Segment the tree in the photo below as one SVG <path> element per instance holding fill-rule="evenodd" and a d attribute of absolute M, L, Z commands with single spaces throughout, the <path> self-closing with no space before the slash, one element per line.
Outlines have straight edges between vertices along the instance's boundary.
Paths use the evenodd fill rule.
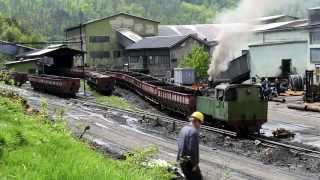
<path fill-rule="evenodd" d="M 207 71 L 209 67 L 210 62 L 209 55 L 208 51 L 202 46 L 195 44 L 194 46 L 193 44 L 192 50 L 181 62 L 179 66 L 179 67 L 186 68 L 193 68 L 195 69 L 197 78 L 203 78 L 208 76 L 207 73 Z"/>

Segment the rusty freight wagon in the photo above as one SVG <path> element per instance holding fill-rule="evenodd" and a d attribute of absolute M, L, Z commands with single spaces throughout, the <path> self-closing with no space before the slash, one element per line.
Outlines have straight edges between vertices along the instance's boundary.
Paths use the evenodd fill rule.
<path fill-rule="evenodd" d="M 29 79 L 30 83 L 34 90 L 52 94 L 58 95 L 62 97 L 74 97 L 79 90 L 80 86 L 80 79 L 76 78 L 71 78 L 58 76 L 48 75 L 29 75 Z"/>
<path fill-rule="evenodd" d="M 92 88 L 99 92 L 107 95 L 111 95 L 114 89 L 114 78 L 111 76 L 106 75 L 95 72 L 91 72 L 89 70 L 86 74 L 86 78 L 87 82 L 91 88 Z"/>
<path fill-rule="evenodd" d="M 196 110 L 196 104 L 197 96 L 198 92 L 190 89 L 169 84 L 150 76 L 139 73 L 131 72 L 108 72 L 116 79 L 116 83 L 121 86 L 131 90 L 135 92 L 144 98 L 158 105 L 162 109 L 164 109 L 187 116 L 191 113 Z"/>

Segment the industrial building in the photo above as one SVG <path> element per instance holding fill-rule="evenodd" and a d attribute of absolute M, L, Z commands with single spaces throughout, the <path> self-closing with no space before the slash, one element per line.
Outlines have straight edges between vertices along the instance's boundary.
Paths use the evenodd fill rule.
<path fill-rule="evenodd" d="M 309 15 L 308 19 L 302 20 L 297 20 L 285 22 L 267 24 L 256 27 L 254 31 L 254 35 L 249 44 L 249 48 L 251 60 L 250 61 L 251 76 L 270 77 L 276 77 L 283 76 L 285 77 L 290 74 L 304 74 L 306 69 L 316 70 L 320 70 L 320 8 L 315 8 L 313 9 L 309 9 Z M 318 74 L 318 81 L 320 79 Z"/>
<path fill-rule="evenodd" d="M 79 42 L 79 41 L 83 40 L 83 48 L 87 53 L 85 57 L 85 60 L 88 65 L 96 67 L 118 68 L 122 68 L 124 63 L 126 63 L 126 58 L 124 58 L 124 50 L 127 46 L 144 37 L 154 36 L 158 35 L 158 26 L 159 22 L 153 20 L 140 17 L 124 13 L 120 13 L 114 15 L 84 23 L 84 24 L 73 27 L 66 29 L 66 37 L 67 41 Z M 75 43 L 69 47 L 81 50 L 81 43 Z M 79 66 L 82 63 L 78 61 Z"/>
<path fill-rule="evenodd" d="M 139 17 L 124 13 L 120 13 L 105 18 L 88 22 L 80 26 L 73 27 L 66 30 L 66 38 L 70 41 L 80 41 L 80 32 L 84 41 L 83 48 L 87 52 L 85 60 L 88 65 L 97 67 L 116 68 L 120 69 L 127 67 L 132 70 L 139 71 L 148 72 L 152 75 L 160 77 L 168 76 L 172 76 L 174 68 L 178 66 L 180 60 L 187 55 L 194 43 L 204 46 L 211 55 L 214 49 L 217 37 L 222 29 L 226 26 L 236 26 L 242 23 L 226 24 L 207 24 L 185 25 L 161 25 L 156 21 Z M 255 20 L 259 24 L 252 29 L 252 36 L 248 44 L 243 47 L 243 50 L 248 50 L 250 77 L 273 77 L 286 76 L 290 74 L 304 74 L 306 69 L 312 69 L 320 71 L 320 8 L 308 9 L 309 13 L 308 19 L 299 19 L 295 17 L 283 15 L 278 15 L 260 18 Z M 236 58 L 242 55 L 241 50 L 235 52 Z M 79 43 L 73 45 L 80 49 Z M 82 65 L 79 62 L 75 64 Z M 320 72 L 318 79 L 320 81 Z"/>
<path fill-rule="evenodd" d="M 318 74 L 317 80 L 320 81 L 320 9 L 318 8 L 308 9 L 309 15 L 308 19 L 300 19 L 291 16 L 279 15 L 260 18 L 256 20 L 259 25 L 255 26 L 252 31 L 252 35 L 248 43 L 248 45 L 243 47 L 243 50 L 249 50 L 249 61 L 250 77 L 285 77 L 291 74 L 299 74 L 303 75 L 306 69 L 317 70 Z M 172 36 L 190 34 L 197 34 L 199 38 L 209 41 L 215 41 L 222 26 L 236 26 L 240 24 L 198 24 L 196 25 L 163 25 L 159 27 L 159 34 L 162 36 Z M 241 55 L 241 51 L 233 53 L 238 56 Z"/>
<path fill-rule="evenodd" d="M 9 42 L 1 40 L 0 41 L 0 54 L 3 55 L 10 57 L 13 59 L 18 55 L 24 53 L 29 52 L 35 50 L 35 48 L 30 47 L 18 44 L 16 44 Z"/>
<path fill-rule="evenodd" d="M 141 71 L 147 70 L 147 73 L 151 73 L 153 76 L 160 77 L 166 77 L 170 78 L 173 73 L 173 69 L 176 68 L 183 59 L 186 56 L 190 53 L 194 45 L 202 46 L 209 51 L 210 46 L 207 42 L 200 39 L 193 35 L 185 35 L 183 36 L 172 36 L 168 37 L 164 36 L 157 36 L 145 38 L 142 40 L 126 48 L 126 54 L 129 59 L 129 66 L 130 70 Z"/>
<path fill-rule="evenodd" d="M 101 19 L 90 21 L 81 25 L 69 28 L 66 31 L 66 37 L 67 41 L 75 42 L 70 47 L 72 48 L 81 49 L 81 43 L 76 43 L 83 40 L 83 50 L 87 52 L 85 56 L 85 63 L 91 67 L 101 68 L 122 69 L 128 65 L 129 69 L 142 72 L 149 72 L 151 75 L 161 77 L 171 77 L 173 73 L 173 70 L 183 58 L 185 56 L 191 51 L 193 44 L 197 44 L 205 47 L 209 51 L 215 43 L 209 42 L 203 39 L 197 37 L 197 34 L 189 34 L 177 36 L 164 37 L 159 35 L 159 22 L 152 20 L 124 13 L 121 13 Z M 83 65 L 79 58 L 75 63 L 75 65 Z"/>
<path fill-rule="evenodd" d="M 51 46 L 39 50 L 35 50 L 21 54 L 16 57 L 20 60 L 16 61 L 8 62 L 5 65 L 8 70 L 14 71 L 31 74 L 40 73 L 53 74 L 57 74 L 59 69 L 66 69 L 74 67 L 74 57 L 81 57 L 84 53 L 84 52 L 74 49 L 69 48 L 63 45 L 55 45 Z"/>

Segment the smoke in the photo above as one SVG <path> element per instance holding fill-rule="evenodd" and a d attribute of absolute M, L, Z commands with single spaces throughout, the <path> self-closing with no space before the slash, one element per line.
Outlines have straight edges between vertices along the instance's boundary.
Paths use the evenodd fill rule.
<path fill-rule="evenodd" d="M 217 75 L 224 71 L 226 71 L 231 60 L 235 57 L 235 53 L 239 54 L 244 46 L 247 46 L 250 36 L 255 26 L 258 22 L 253 20 L 262 17 L 274 10 L 284 6 L 290 2 L 290 0 L 242 0 L 235 9 L 224 12 L 217 16 L 216 21 L 222 24 L 219 26 L 218 35 L 217 39 L 218 43 L 212 56 L 211 64 L 208 71 L 209 76 L 211 80 L 214 80 Z"/>

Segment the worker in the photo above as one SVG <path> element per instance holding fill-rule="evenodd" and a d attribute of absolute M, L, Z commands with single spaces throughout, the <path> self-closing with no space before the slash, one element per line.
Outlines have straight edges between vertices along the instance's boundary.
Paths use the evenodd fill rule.
<path fill-rule="evenodd" d="M 202 180 L 202 177 L 201 172 L 199 166 L 199 131 L 201 127 L 201 125 L 204 121 L 204 115 L 200 112 L 194 112 L 189 119 L 191 123 L 182 128 L 178 136 L 178 151 L 177 160 L 186 179 L 189 180 Z"/>

